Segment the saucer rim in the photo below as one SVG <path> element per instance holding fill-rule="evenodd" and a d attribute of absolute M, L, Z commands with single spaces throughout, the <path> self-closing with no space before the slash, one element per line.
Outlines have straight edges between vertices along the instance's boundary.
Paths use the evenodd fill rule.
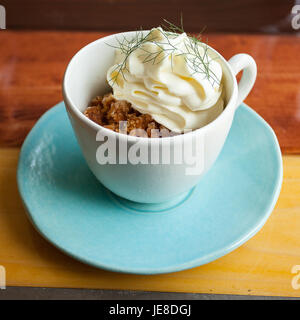
<path fill-rule="evenodd" d="M 57 248 L 69 256 L 84 263 L 100 269 L 116 272 L 130 274 L 150 275 L 176 272 L 200 266 L 211 262 L 231 252 L 242 245 L 256 234 L 263 226 L 271 214 L 277 202 L 281 189 L 283 178 L 283 171 L 282 156 L 278 140 L 274 131 L 271 127 L 261 116 L 245 103 L 242 103 L 238 108 L 242 107 L 255 116 L 256 120 L 261 122 L 261 123 L 269 132 L 273 139 L 276 158 L 278 164 L 278 168 L 275 187 L 271 198 L 272 198 L 265 212 L 255 225 L 246 233 L 245 233 L 228 245 L 220 249 L 204 255 L 199 258 L 194 259 L 184 263 L 176 264 L 167 267 L 151 268 L 124 268 L 112 265 L 107 265 L 84 257 L 79 254 L 71 252 L 59 243 L 55 242 L 47 233 L 40 229 L 33 214 L 31 214 L 26 201 L 26 197 L 24 193 L 22 181 L 22 165 L 26 150 L 29 146 L 31 138 L 35 133 L 39 129 L 52 113 L 57 112 L 55 111 L 65 105 L 62 100 L 43 114 L 33 127 L 26 137 L 20 151 L 17 169 L 17 183 L 20 196 L 27 215 L 32 224 L 39 234 Z"/>

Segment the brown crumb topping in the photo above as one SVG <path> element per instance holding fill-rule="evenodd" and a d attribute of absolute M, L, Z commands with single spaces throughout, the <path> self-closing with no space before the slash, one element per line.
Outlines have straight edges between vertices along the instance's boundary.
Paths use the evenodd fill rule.
<path fill-rule="evenodd" d="M 140 113 L 140 112 L 134 109 L 130 103 L 124 100 L 116 100 L 111 93 L 109 93 L 102 96 L 98 96 L 92 100 L 89 107 L 83 112 L 87 117 L 96 123 L 104 127 L 114 131 L 137 136 L 152 137 L 162 137 L 176 135 L 176 134 L 158 123 L 149 115 Z M 122 123 L 121 121 L 127 121 L 127 124 Z"/>

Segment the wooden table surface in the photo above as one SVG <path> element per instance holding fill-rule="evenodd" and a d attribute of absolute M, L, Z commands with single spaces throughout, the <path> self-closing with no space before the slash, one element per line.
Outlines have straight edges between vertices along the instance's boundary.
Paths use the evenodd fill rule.
<path fill-rule="evenodd" d="M 39 116 L 56 103 L 62 100 L 61 87 L 62 77 L 68 62 L 75 53 L 83 46 L 105 35 L 104 33 L 86 32 L 23 32 L 1 31 L 0 38 L 0 146 L 20 146 L 24 138 Z M 258 76 L 254 89 L 246 101 L 255 110 L 275 129 L 283 152 L 288 153 L 300 153 L 300 64 L 299 60 L 300 46 L 300 37 L 289 35 L 284 36 L 250 35 L 207 35 L 209 44 L 222 53 L 226 59 L 237 53 L 243 52 L 250 53 L 258 63 Z"/>
<path fill-rule="evenodd" d="M 255 110 L 273 127 L 278 137 L 284 157 L 284 178 L 282 191 L 275 209 L 267 223 L 259 233 L 240 248 L 220 259 L 200 267 L 172 274 L 149 276 L 126 275 L 99 270 L 76 261 L 60 252 L 39 236 L 27 219 L 19 197 L 16 182 L 16 171 L 19 149 L 26 135 L 39 117 L 52 106 L 62 100 L 61 83 L 64 71 L 69 60 L 82 46 L 107 34 L 94 32 L 0 31 L 0 38 L 0 265 L 5 266 L 7 274 L 7 285 L 30 286 L 96 288 L 149 290 L 166 291 L 288 296 L 300 296 L 300 290 L 292 287 L 291 282 L 295 275 L 291 272 L 293 265 L 300 265 L 300 155 L 300 112 L 300 37 L 288 35 L 207 35 L 209 44 L 221 52 L 226 59 L 230 58 L 233 54 L 243 52 L 251 54 L 258 63 L 258 76 L 254 89 L 246 101 Z"/>

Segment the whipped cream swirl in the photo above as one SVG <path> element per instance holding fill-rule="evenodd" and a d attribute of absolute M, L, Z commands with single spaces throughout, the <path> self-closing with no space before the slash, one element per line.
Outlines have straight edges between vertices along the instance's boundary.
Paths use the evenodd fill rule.
<path fill-rule="evenodd" d="M 123 49 L 115 49 L 115 64 L 108 69 L 107 79 L 113 90 L 113 94 L 116 99 L 129 101 L 133 108 L 144 114 L 150 114 L 154 120 L 175 132 L 182 132 L 186 129 L 197 129 L 211 122 L 223 111 L 224 103 L 222 92 L 222 68 L 219 62 L 210 56 L 206 46 L 200 42 L 192 42 L 186 33 L 178 34 L 167 33 L 160 28 L 154 28 L 139 45 L 126 56 Z M 132 41 L 127 44 L 132 46 L 136 43 Z M 122 71 L 119 67 L 123 64 Z"/>

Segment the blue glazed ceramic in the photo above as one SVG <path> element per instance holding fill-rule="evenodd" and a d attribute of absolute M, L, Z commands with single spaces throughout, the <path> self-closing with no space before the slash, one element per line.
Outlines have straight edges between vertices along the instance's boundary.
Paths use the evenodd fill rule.
<path fill-rule="evenodd" d="M 89 169 L 84 160 L 71 128 L 63 103 L 62 102 L 48 111 L 37 123 L 27 137 L 21 150 L 17 178 L 20 193 L 29 216 L 36 229 L 55 246 L 71 256 L 91 265 L 113 271 L 142 274 L 152 274 L 172 272 L 194 267 L 213 261 L 238 247 L 254 235 L 264 224 L 272 211 L 279 195 L 282 179 L 282 160 L 279 146 L 274 132 L 264 120 L 251 109 L 244 104 L 238 108 L 230 133 L 221 154 L 212 168 L 194 189 L 183 195 L 177 201 L 163 204 L 144 205 L 129 201 L 114 195 L 99 183 Z"/>

